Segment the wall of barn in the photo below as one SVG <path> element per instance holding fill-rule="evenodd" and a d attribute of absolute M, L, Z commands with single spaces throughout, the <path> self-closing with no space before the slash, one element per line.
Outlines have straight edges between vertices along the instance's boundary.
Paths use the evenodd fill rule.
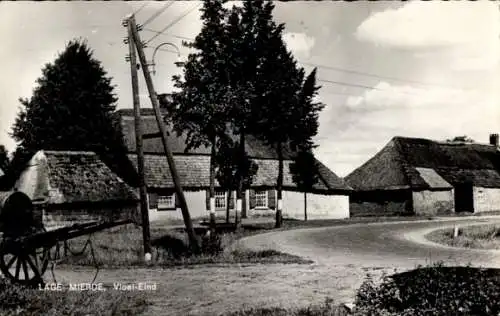
<path fill-rule="evenodd" d="M 416 191 L 412 193 L 413 197 L 413 206 L 415 215 L 436 215 L 449 214 L 454 212 L 454 190 L 438 191 L 422 190 L 424 191 Z"/>
<path fill-rule="evenodd" d="M 307 196 L 307 216 L 308 220 L 321 219 L 340 219 L 349 218 L 349 195 L 327 195 L 308 193 Z M 283 194 L 283 218 L 304 220 L 304 192 L 284 191 Z"/>
<path fill-rule="evenodd" d="M 376 190 L 370 191 L 353 192 L 350 198 L 349 208 L 351 217 L 383 216 L 406 215 L 413 215 L 413 200 L 411 191 L 407 190 Z"/>
<path fill-rule="evenodd" d="M 496 188 L 492 188 L 474 187 L 473 189 L 474 203 L 474 212 L 480 213 L 485 212 L 500 211 L 500 189 Z"/>
<path fill-rule="evenodd" d="M 103 208 L 81 209 L 59 209 L 55 210 L 51 209 L 45 209 L 41 208 L 43 224 L 45 228 L 49 230 L 80 223 L 84 223 L 94 221 L 100 221 L 104 220 L 108 221 L 130 219 L 137 215 L 137 207 L 125 207 L 123 208 Z"/>

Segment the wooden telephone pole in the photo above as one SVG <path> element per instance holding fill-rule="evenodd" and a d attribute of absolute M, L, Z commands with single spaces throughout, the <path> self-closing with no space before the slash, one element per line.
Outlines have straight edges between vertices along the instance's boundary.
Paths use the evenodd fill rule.
<path fill-rule="evenodd" d="M 142 127 L 142 123 L 140 111 L 139 84 L 138 82 L 137 65 L 136 50 L 133 39 L 132 26 L 129 20 L 127 24 L 128 36 L 128 40 L 130 64 L 131 75 L 133 96 L 133 101 L 135 124 L 135 134 L 137 158 L 137 166 L 139 178 L 140 205 L 143 233 L 143 244 L 145 257 L 145 261 L 151 261 L 151 247 L 150 236 L 149 217 L 147 201 L 147 191 L 144 172 L 145 166 L 145 162 L 143 150 Z"/>
<path fill-rule="evenodd" d="M 176 195 L 179 201 L 191 248 L 196 253 L 200 253 L 200 247 L 197 240 L 192 223 L 187 204 L 176 168 L 172 153 L 168 145 L 167 136 L 167 131 L 162 118 L 160 111 L 159 103 L 157 94 L 155 90 L 151 76 L 149 72 L 148 65 L 142 45 L 143 45 L 138 32 L 134 16 L 132 15 L 128 20 L 128 24 L 130 29 L 132 40 L 136 47 L 148 90 L 158 126 L 160 131 L 162 141 L 170 171 L 174 184 Z"/>

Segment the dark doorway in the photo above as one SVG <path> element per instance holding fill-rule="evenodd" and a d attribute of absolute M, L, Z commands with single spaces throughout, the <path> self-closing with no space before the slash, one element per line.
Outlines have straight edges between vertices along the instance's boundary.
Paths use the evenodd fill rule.
<path fill-rule="evenodd" d="M 454 188 L 455 192 L 454 191 L 455 199 L 455 212 L 469 212 L 474 213 L 473 192 L 473 187 L 472 183 L 462 183 L 460 184 L 456 184 Z"/>

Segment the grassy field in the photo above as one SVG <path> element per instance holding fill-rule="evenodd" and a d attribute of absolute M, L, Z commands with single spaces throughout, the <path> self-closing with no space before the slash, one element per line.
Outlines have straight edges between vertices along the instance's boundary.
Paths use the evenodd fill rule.
<path fill-rule="evenodd" d="M 151 238 L 153 246 L 152 260 L 147 266 L 170 267 L 202 264 L 261 263 L 312 263 L 299 257 L 272 250 L 253 251 L 245 249 L 235 249 L 227 250 L 237 239 L 255 233 L 255 230 L 242 231 L 238 233 L 230 233 L 220 234 L 220 251 L 216 253 L 203 253 L 199 255 L 192 255 L 188 247 L 187 235 L 179 229 L 160 227 L 151 227 Z M 58 251 L 62 258 L 57 264 L 68 265 L 92 266 L 96 265 L 109 268 L 144 266 L 144 257 L 142 249 L 142 230 L 132 224 L 102 231 L 95 234 L 74 239 L 68 242 L 68 249 L 65 257 L 63 247 Z M 88 242 L 90 239 L 94 253 L 93 257 Z M 56 256 L 55 249 L 52 248 L 52 257 Z"/>
<path fill-rule="evenodd" d="M 474 248 L 483 249 L 500 249 L 500 224 L 495 225 L 491 224 L 489 225 L 477 225 L 460 228 L 458 237 L 454 237 L 454 233 L 453 228 L 439 230 L 429 233 L 426 238 L 434 242 L 456 247 Z"/>

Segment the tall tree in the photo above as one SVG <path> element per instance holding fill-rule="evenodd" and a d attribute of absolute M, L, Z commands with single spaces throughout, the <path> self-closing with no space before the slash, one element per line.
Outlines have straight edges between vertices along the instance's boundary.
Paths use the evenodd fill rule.
<path fill-rule="evenodd" d="M 312 138 L 317 134 L 319 127 L 319 113 L 325 106 L 320 102 L 316 102 L 315 98 L 320 87 L 316 86 L 316 67 L 308 76 L 304 82 L 299 97 L 299 103 L 296 109 L 298 119 L 296 123 L 295 129 L 291 130 L 292 134 L 290 141 L 291 147 L 296 153 L 294 161 L 290 166 L 290 170 L 292 174 L 293 180 L 304 194 L 304 219 L 307 220 L 307 194 L 319 180 L 319 172 L 317 162 L 312 151 L 316 147 Z"/>
<path fill-rule="evenodd" d="M 31 153 L 41 149 L 50 150 L 85 150 L 97 152 L 115 171 L 123 167 L 128 168 L 125 175 L 129 175 L 133 170 L 126 156 L 126 151 L 121 132 L 117 127 L 118 123 L 114 112 L 117 100 L 110 78 L 97 59 L 93 58 L 93 53 L 84 40 L 72 40 L 66 46 L 64 51 L 58 55 L 54 62 L 46 64 L 44 68 L 31 97 L 20 99 L 21 109 L 12 128 L 12 136 L 19 143 L 13 158 L 14 173 L 19 173 Z M 130 178 L 136 180 L 135 176 Z"/>
<path fill-rule="evenodd" d="M 292 164 L 290 164 L 290 171 L 292 175 L 292 179 L 297 186 L 300 191 L 304 193 L 304 220 L 308 220 L 307 211 L 307 193 L 313 189 L 314 185 L 318 183 L 319 179 L 319 175 L 317 162 L 312 151 L 308 150 L 300 150 L 296 155 Z"/>
<path fill-rule="evenodd" d="M 186 63 L 178 63 L 178 66 L 183 67 L 183 79 L 179 76 L 173 76 L 174 86 L 180 90 L 173 94 L 173 107 L 170 108 L 168 120 L 172 122 L 177 134 L 187 134 L 187 150 L 204 146 L 211 147 L 209 188 L 210 204 L 210 219 L 212 230 L 215 229 L 215 165 L 216 145 L 218 136 L 226 132 L 227 112 L 226 108 L 227 100 L 227 86 L 225 82 L 225 74 L 224 65 L 226 61 L 223 55 L 224 21 L 227 13 L 222 4 L 226 1 L 205 0 L 202 12 L 203 25 L 201 31 L 196 37 L 193 43 L 184 43 L 185 46 L 196 49 L 196 52 L 190 54 Z"/>
<path fill-rule="evenodd" d="M 266 14 L 261 15 L 258 25 L 259 42 L 261 43 L 263 53 L 259 68 L 258 91 L 260 108 L 259 115 L 254 126 L 254 134 L 275 149 L 278 160 L 278 175 L 276 184 L 278 204 L 276 211 L 276 227 L 280 227 L 282 220 L 282 199 L 284 164 L 284 152 L 289 146 L 291 136 L 297 128 L 297 122 L 301 119 L 297 110 L 299 106 L 299 97 L 305 72 L 299 67 L 291 52 L 289 52 L 283 40 L 282 35 L 284 28 L 284 24 L 276 25 L 272 20 L 273 3 L 266 3 Z"/>

